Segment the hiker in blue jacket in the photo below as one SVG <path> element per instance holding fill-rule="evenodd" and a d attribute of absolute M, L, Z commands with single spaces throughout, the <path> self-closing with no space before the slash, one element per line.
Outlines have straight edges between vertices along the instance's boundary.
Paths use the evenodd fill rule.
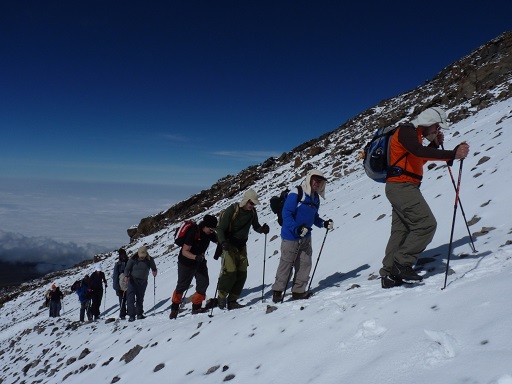
<path fill-rule="evenodd" d="M 84 322 L 85 318 L 85 314 L 87 314 L 88 320 L 91 321 L 93 317 L 91 311 L 91 291 L 89 287 L 89 277 L 87 274 L 80 283 L 79 287 L 77 287 L 75 291 L 78 296 L 81 305 L 80 310 L 80 322 Z"/>
<path fill-rule="evenodd" d="M 293 279 L 292 300 L 303 299 L 310 297 L 306 291 L 312 264 L 312 253 L 311 238 L 312 226 L 323 227 L 329 230 L 333 228 L 333 221 L 329 219 L 324 220 L 320 218 L 318 212 L 320 204 L 320 197 L 325 198 L 325 187 L 327 180 L 320 170 L 309 170 L 301 186 L 290 192 L 284 204 L 282 212 L 283 223 L 281 230 L 281 256 L 274 283 L 272 287 L 273 291 L 273 303 L 281 302 L 292 268 L 296 271 Z"/>

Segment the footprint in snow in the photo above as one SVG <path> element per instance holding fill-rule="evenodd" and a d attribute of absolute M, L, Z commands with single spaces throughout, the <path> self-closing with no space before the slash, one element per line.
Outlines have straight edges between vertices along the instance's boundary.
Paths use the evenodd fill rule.
<path fill-rule="evenodd" d="M 364 322 L 360 325 L 358 330 L 355 336 L 362 339 L 369 340 L 379 340 L 386 331 L 388 330 L 384 327 L 379 325 L 375 319 L 371 319 Z"/>
<path fill-rule="evenodd" d="M 424 330 L 425 333 L 429 338 L 432 342 L 427 350 L 426 362 L 430 365 L 434 365 L 436 364 L 452 358 L 456 356 L 456 340 L 451 336 L 447 333 L 443 331 Z"/>

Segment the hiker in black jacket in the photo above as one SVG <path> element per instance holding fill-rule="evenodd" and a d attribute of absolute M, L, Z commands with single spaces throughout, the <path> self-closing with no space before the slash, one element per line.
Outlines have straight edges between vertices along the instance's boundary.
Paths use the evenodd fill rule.
<path fill-rule="evenodd" d="M 154 278 L 157 274 L 157 269 L 154 259 L 149 255 L 145 246 L 141 246 L 138 250 L 138 252 L 129 259 L 124 272 L 126 281 L 128 282 L 127 295 L 127 308 L 130 322 L 135 320 L 135 316 L 139 319 L 145 319 L 143 306 L 144 297 L 148 282 L 149 271 L 151 268 Z"/>
<path fill-rule="evenodd" d="M 53 284 L 50 292 L 49 293 L 49 316 L 52 317 L 60 317 L 61 304 L 61 300 L 62 300 L 64 296 L 59 287 L 58 287 L 54 284 Z"/>
<path fill-rule="evenodd" d="M 120 284 L 119 278 L 121 274 L 123 274 L 127 264 L 128 258 L 126 251 L 121 247 L 118 251 L 119 255 L 119 259 L 114 266 L 113 273 L 113 289 L 115 290 L 119 300 L 120 310 L 120 319 L 124 320 L 126 316 L 127 311 L 126 302 L 126 290 L 123 290 Z"/>
<path fill-rule="evenodd" d="M 215 231 L 217 224 L 217 220 L 215 216 L 207 214 L 200 223 L 189 228 L 185 235 L 184 244 L 180 251 L 178 258 L 178 282 L 172 296 L 171 312 L 169 316 L 170 319 L 174 319 L 178 316 L 179 307 L 183 298 L 183 294 L 189 287 L 194 276 L 196 280 L 196 291 L 191 299 L 192 305 L 192 314 L 202 313 L 208 310 L 202 307 L 202 303 L 205 299 L 209 281 L 207 262 L 205 258 L 205 254 L 211 242 L 217 243 L 217 237 Z M 219 247 L 219 254 L 223 250 Z"/>
<path fill-rule="evenodd" d="M 102 271 L 99 263 L 97 263 L 95 267 L 95 271 L 90 275 L 89 282 L 89 288 L 91 291 L 91 297 L 92 301 L 91 308 L 91 312 L 94 320 L 98 320 L 100 316 L 100 309 L 103 293 L 103 287 L 102 282 L 107 289 L 107 283 L 105 275 Z"/>

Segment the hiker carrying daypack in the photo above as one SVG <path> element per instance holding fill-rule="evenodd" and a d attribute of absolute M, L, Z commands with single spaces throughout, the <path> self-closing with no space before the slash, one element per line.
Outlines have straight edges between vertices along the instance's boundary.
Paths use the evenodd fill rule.
<path fill-rule="evenodd" d="M 308 297 L 307 286 L 312 265 L 312 255 L 311 234 L 313 226 L 324 228 L 328 231 L 333 229 L 333 221 L 329 219 L 322 219 L 319 215 L 320 197 L 325 199 L 325 188 L 327 180 L 320 170 L 309 170 L 301 186 L 303 197 L 299 200 L 298 191 L 291 191 L 285 200 L 282 212 L 283 220 L 281 231 L 281 255 L 275 281 L 272 287 L 273 291 L 273 301 L 277 303 L 283 300 L 287 285 L 294 269 L 295 273 L 293 280 L 292 293 L 292 299 L 302 299 Z"/>

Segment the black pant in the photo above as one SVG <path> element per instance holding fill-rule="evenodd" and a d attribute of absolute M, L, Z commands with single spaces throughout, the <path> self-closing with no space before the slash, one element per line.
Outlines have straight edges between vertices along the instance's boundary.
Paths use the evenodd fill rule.
<path fill-rule="evenodd" d="M 126 316 L 127 312 L 127 296 L 126 291 L 118 290 L 117 289 L 116 293 L 118 297 L 119 301 L 120 308 L 120 312 L 119 316 L 122 318 L 124 318 Z"/>
<path fill-rule="evenodd" d="M 130 278 L 126 295 L 127 307 L 129 317 L 133 318 L 137 315 L 138 316 L 143 315 L 144 311 L 143 306 L 145 292 L 148 284 L 147 280 L 142 280 Z"/>
<path fill-rule="evenodd" d="M 90 299 L 84 302 L 81 302 L 80 315 L 80 321 L 84 322 L 85 315 L 87 312 L 87 316 L 88 320 L 92 320 L 91 307 L 91 301 Z"/>
<path fill-rule="evenodd" d="M 196 280 L 196 292 L 202 295 L 206 296 L 206 291 L 209 285 L 209 280 L 207 264 L 206 260 L 194 266 L 189 266 L 182 263 L 178 261 L 178 281 L 176 287 L 175 292 L 179 294 L 183 294 L 189 287 L 191 283 L 194 276 Z M 179 308 L 179 304 L 175 303 L 172 303 L 171 308 L 172 310 L 176 310 Z"/>
<path fill-rule="evenodd" d="M 91 313 L 94 319 L 97 320 L 100 316 L 100 308 L 103 294 L 103 290 L 95 290 L 91 292 L 92 303 L 91 306 Z"/>

